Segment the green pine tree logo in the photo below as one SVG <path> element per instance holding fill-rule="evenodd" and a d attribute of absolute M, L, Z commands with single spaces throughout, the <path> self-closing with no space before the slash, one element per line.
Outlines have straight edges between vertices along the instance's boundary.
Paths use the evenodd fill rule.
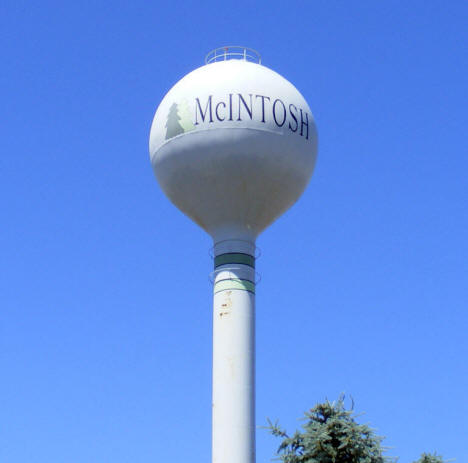
<path fill-rule="evenodd" d="M 196 129 L 195 128 L 192 118 L 192 113 L 191 113 L 189 105 L 186 99 L 183 99 L 178 106 L 179 113 L 180 117 L 180 124 L 183 128 L 185 133 L 186 132 Z"/>
<path fill-rule="evenodd" d="M 169 110 L 167 121 L 165 127 L 167 128 L 166 135 L 165 139 L 167 140 L 176 136 L 180 134 L 184 133 L 184 129 L 179 122 L 181 118 L 178 113 L 178 105 L 175 103 L 173 103 Z"/>

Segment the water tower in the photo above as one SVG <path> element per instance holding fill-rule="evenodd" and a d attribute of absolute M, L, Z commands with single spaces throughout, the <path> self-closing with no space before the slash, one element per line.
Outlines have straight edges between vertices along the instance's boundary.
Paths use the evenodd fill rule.
<path fill-rule="evenodd" d="M 161 187 L 172 203 L 210 234 L 214 242 L 213 382 L 212 389 L 212 463 L 255 463 L 255 244 L 257 236 L 269 225 L 296 202 L 308 184 L 314 168 L 317 150 L 317 133 L 311 110 L 302 95 L 288 80 L 261 64 L 260 56 L 253 50 L 241 47 L 223 47 L 208 54 L 204 65 L 185 76 L 167 93 L 156 111 L 151 130 L 149 147 L 152 166 Z"/>

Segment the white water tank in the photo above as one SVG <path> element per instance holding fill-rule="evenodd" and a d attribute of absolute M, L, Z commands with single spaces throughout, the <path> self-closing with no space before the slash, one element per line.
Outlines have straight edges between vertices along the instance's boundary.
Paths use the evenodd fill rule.
<path fill-rule="evenodd" d="M 155 174 L 164 192 L 175 205 L 211 235 L 216 242 L 227 239 L 242 239 L 252 241 L 272 222 L 295 203 L 305 188 L 313 172 L 317 151 L 317 131 L 312 113 L 305 99 L 293 85 L 279 74 L 260 64 L 247 59 L 256 57 L 247 49 L 234 60 L 230 54 L 215 54 L 208 58 L 209 63 L 191 72 L 180 80 L 165 96 L 155 113 L 150 136 L 150 156 Z"/>

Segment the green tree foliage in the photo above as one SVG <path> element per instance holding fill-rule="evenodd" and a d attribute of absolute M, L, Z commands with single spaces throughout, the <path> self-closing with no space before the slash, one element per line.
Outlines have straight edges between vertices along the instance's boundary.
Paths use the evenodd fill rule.
<path fill-rule="evenodd" d="M 444 463 L 444 461 L 441 456 L 438 455 L 434 453 L 434 454 L 423 453 L 420 458 L 416 461 L 413 463 Z"/>
<path fill-rule="evenodd" d="M 344 397 L 340 397 L 338 401 L 334 402 L 327 401 L 317 405 L 305 414 L 305 423 L 303 427 L 303 432 L 297 431 L 291 437 L 276 424 L 270 423 L 269 428 L 272 434 L 283 439 L 277 451 L 278 458 L 285 463 L 385 463 L 393 460 L 382 455 L 385 450 L 381 445 L 382 437 L 375 435 L 373 430 L 366 425 L 358 424 L 355 420 L 352 410 L 346 410 L 344 404 Z"/>
<path fill-rule="evenodd" d="M 384 463 L 398 461 L 394 458 L 383 456 L 386 448 L 381 445 L 383 438 L 376 435 L 373 430 L 366 425 L 358 424 L 355 420 L 355 416 L 352 410 L 346 410 L 343 395 L 335 402 L 327 401 L 316 406 L 305 413 L 303 431 L 296 431 L 291 437 L 276 424 L 269 423 L 268 428 L 273 435 L 283 439 L 277 451 L 278 459 L 285 463 Z M 423 453 L 420 459 L 413 463 L 444 463 L 442 457 L 435 454 Z"/>

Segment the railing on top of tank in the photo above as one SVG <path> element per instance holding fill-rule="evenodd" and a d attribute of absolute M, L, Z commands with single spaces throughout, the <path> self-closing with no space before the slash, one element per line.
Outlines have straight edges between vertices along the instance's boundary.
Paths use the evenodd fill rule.
<path fill-rule="evenodd" d="M 217 48 L 208 53 L 205 58 L 205 65 L 213 62 L 222 61 L 233 59 L 238 59 L 257 63 L 261 65 L 261 58 L 260 54 L 256 51 L 252 49 L 246 47 L 236 46 L 227 46 L 223 47 Z"/>

